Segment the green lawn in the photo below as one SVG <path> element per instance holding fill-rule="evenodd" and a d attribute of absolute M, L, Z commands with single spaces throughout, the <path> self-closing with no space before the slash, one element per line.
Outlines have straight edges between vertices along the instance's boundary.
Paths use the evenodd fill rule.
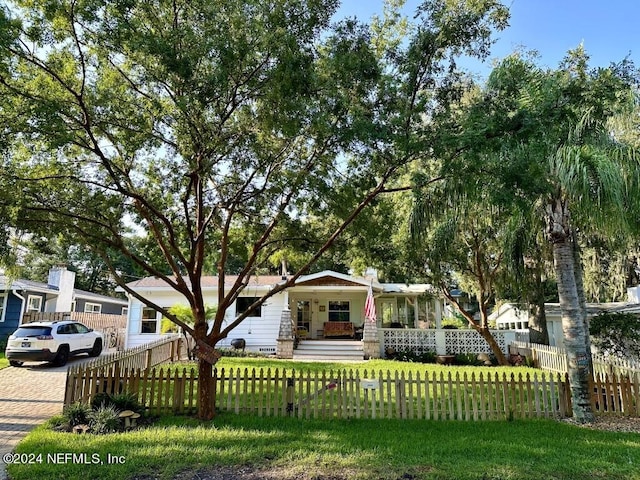
<path fill-rule="evenodd" d="M 440 372 L 455 374 L 457 371 L 461 376 L 465 371 L 469 375 L 473 372 L 477 375 L 481 373 L 494 375 L 497 371 L 501 377 L 505 372 L 508 376 L 512 373 L 525 375 L 527 373 L 540 375 L 543 371 L 532 368 L 522 367 L 483 367 L 461 366 L 448 366 L 432 364 L 404 362 L 378 359 L 359 362 L 306 362 L 265 358 L 222 357 L 215 366 L 219 368 L 268 369 L 285 369 L 290 370 L 318 372 L 334 370 L 353 369 L 359 370 L 362 374 L 366 371 L 367 373 L 392 372 L 404 373 L 429 372 L 430 376 L 434 371 L 438 376 Z M 195 364 L 184 363 L 183 366 L 197 368 Z"/>
<path fill-rule="evenodd" d="M 201 424 L 187 418 L 167 417 L 155 425 L 144 430 L 107 436 L 80 435 L 54 432 L 41 426 L 18 445 L 17 452 L 30 455 L 34 463 L 30 465 L 11 465 L 8 470 L 13 480 L 40 478 L 95 479 L 159 478 L 164 479 L 206 477 L 206 471 L 235 466 L 274 473 L 282 480 L 292 478 L 346 480 L 351 479 L 417 479 L 459 480 L 472 479 L 537 480 L 602 479 L 621 480 L 640 479 L 640 434 L 593 431 L 550 420 L 502 422 L 409 421 L 395 420 L 328 421 L 221 415 L 212 422 Z M 107 464 L 109 456 L 122 458 L 123 464 Z M 74 458 L 52 454 L 85 454 Z"/>
<path fill-rule="evenodd" d="M 5 355 L 3 351 L 1 354 L 0 352 L 0 369 L 2 369 L 9 366 L 9 362 L 5 357 Z"/>
<path fill-rule="evenodd" d="M 163 417 L 150 427 L 136 431 L 105 436 L 83 435 L 55 432 L 45 426 L 32 431 L 16 449 L 30 465 L 9 465 L 12 480 L 40 478 L 91 479 L 178 479 L 207 478 L 214 472 L 226 471 L 228 478 L 238 478 L 233 469 L 253 471 L 257 478 L 320 480 L 374 479 L 495 480 L 585 479 L 640 480 L 640 434 L 594 431 L 551 420 L 479 421 L 377 420 L 335 420 L 261 417 L 221 413 L 211 422 L 201 423 L 189 417 Z M 217 368 L 270 368 L 320 371 L 348 368 L 378 372 L 470 372 L 541 373 L 529 368 L 449 367 L 378 360 L 358 364 L 301 362 L 224 357 Z"/>

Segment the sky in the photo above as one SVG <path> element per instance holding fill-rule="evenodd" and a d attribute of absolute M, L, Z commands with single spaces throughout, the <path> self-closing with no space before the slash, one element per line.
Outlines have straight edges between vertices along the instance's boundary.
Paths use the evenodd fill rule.
<path fill-rule="evenodd" d="M 481 77 L 486 77 L 490 71 L 491 59 L 503 58 L 516 49 L 522 47 L 526 50 L 536 50 L 539 54 L 539 65 L 552 68 L 557 66 L 569 49 L 575 49 L 581 42 L 591 59 L 590 66 L 608 66 L 612 62 L 617 62 L 628 56 L 640 67 L 640 30 L 638 23 L 640 16 L 640 0 L 502 0 L 509 8 L 511 16 L 508 28 L 494 35 L 496 42 L 493 46 L 490 59 L 483 63 L 473 61 L 465 63 L 465 67 Z M 343 0 L 336 17 L 354 16 L 367 21 L 373 14 L 382 12 L 382 0 Z M 407 0 L 405 10 L 410 18 L 421 0 Z"/>

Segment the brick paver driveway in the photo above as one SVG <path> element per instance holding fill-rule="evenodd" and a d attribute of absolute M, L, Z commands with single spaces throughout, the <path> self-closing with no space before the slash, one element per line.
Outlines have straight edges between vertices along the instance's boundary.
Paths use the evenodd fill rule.
<path fill-rule="evenodd" d="M 26 363 L 22 368 L 8 367 L 0 370 L 0 458 L 5 454 L 11 452 L 19 441 L 33 428 L 53 416 L 62 412 L 67 366 L 61 367 L 55 367 L 45 363 Z M 69 365 L 86 361 L 87 357 L 83 355 L 70 360 Z M 0 479 L 5 480 L 6 474 L 4 462 L 0 460 Z"/>

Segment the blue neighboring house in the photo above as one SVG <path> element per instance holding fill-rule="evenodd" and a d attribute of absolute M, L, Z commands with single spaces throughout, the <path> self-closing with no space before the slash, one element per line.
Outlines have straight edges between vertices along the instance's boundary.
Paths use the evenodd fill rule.
<path fill-rule="evenodd" d="M 49 272 L 49 277 L 47 283 L 38 282 L 20 279 L 11 279 L 0 273 L 0 344 L 4 344 L 9 335 L 14 332 L 21 322 L 23 315 L 28 312 L 81 312 L 103 314 L 127 315 L 127 300 L 106 296 L 85 291 L 75 288 L 75 273 L 68 270 L 64 267 L 54 267 Z"/>

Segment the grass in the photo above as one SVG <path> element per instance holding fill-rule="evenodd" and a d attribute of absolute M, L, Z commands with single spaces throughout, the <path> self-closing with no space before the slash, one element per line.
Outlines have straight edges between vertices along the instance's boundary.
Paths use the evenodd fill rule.
<path fill-rule="evenodd" d="M 640 479 L 640 435 L 589 430 L 550 420 L 499 422 L 409 421 L 393 420 L 329 421 L 225 415 L 203 424 L 188 418 L 166 417 L 148 429 L 104 436 L 82 435 L 55 432 L 41 425 L 19 444 L 17 451 L 37 459 L 33 465 L 9 465 L 9 473 L 13 480 L 40 478 L 95 479 L 160 478 L 198 478 L 208 471 L 233 466 L 278 472 L 278 479 L 294 478 L 369 479 L 518 480 L 606 478 L 613 480 Z M 85 464 L 82 456 L 55 465 L 47 454 L 84 453 L 88 463 L 99 460 L 105 464 Z M 109 456 L 122 456 L 123 464 L 107 464 Z"/>
<path fill-rule="evenodd" d="M 447 366 L 436 364 L 413 363 L 378 359 L 359 362 L 308 362 L 274 359 L 276 358 L 260 358 L 222 357 L 215 366 L 219 368 L 241 368 L 254 369 L 281 369 L 316 372 L 357 369 L 362 373 L 366 372 L 378 374 L 381 370 L 385 375 L 387 371 L 402 373 L 428 372 L 430 375 L 434 372 L 438 375 L 442 372 L 446 374 L 450 372 L 455 375 L 456 371 L 462 375 L 465 371 L 469 376 L 473 371 L 478 377 L 479 373 L 495 375 L 496 371 L 502 378 L 503 372 L 509 376 L 512 372 L 516 375 L 528 373 L 532 376 L 536 372 L 539 376 L 541 371 L 533 368 L 523 367 L 488 367 L 466 366 Z M 172 366 L 191 368 L 197 368 L 196 363 L 187 363 L 183 364 L 173 364 Z"/>
<path fill-rule="evenodd" d="M 5 358 L 5 354 L 4 353 L 0 353 L 0 370 L 9 366 L 9 361 Z"/>

